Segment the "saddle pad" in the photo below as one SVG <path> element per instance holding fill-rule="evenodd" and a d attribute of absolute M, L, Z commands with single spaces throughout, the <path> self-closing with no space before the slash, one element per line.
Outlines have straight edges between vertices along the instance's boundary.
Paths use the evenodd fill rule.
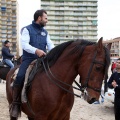
<path fill-rule="evenodd" d="M 25 75 L 25 79 L 22 91 L 21 96 L 21 101 L 22 103 L 26 103 L 27 101 L 26 92 L 26 88 L 28 81 L 29 76 L 33 68 L 36 61 L 35 59 L 29 66 L 27 70 Z"/>

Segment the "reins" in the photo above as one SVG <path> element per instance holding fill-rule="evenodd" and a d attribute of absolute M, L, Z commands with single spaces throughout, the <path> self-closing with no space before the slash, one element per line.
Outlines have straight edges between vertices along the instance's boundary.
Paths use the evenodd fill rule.
<path fill-rule="evenodd" d="M 71 87 L 75 89 L 83 92 L 83 88 L 78 84 L 80 83 L 78 83 L 74 80 L 75 83 L 79 88 L 76 87 L 68 84 L 64 82 L 63 82 L 60 80 L 59 80 L 55 77 L 51 71 L 47 60 L 47 66 L 49 71 L 50 72 L 48 73 L 48 72 L 44 62 L 43 58 L 44 57 L 40 58 L 42 63 L 47 76 L 48 76 L 48 77 L 52 82 L 65 91 L 70 93 L 78 97 L 81 97 L 81 95 L 78 95 L 72 92 L 61 86 L 57 83 L 58 82 L 62 84 L 68 86 L 66 87 Z M 84 50 L 88 43 L 86 44 L 81 47 L 81 51 L 79 57 L 80 58 Z M 55 80 L 57 80 L 57 82 L 54 81 L 50 76 L 51 75 Z M 50 74 L 49 76 L 49 73 L 50 73 Z"/>
<path fill-rule="evenodd" d="M 81 98 L 81 95 L 78 95 L 61 86 L 51 78 L 46 68 L 43 58 L 41 58 L 41 62 L 42 62 L 45 71 L 45 70 L 46 74 L 48 77 L 56 85 L 65 91 L 68 92 L 76 96 Z M 81 88 L 77 88 L 70 85 L 66 83 L 63 82 L 55 78 L 55 76 L 52 73 L 50 69 L 49 66 L 48 66 L 49 71 L 54 79 L 55 78 L 59 82 L 69 87 L 72 87 L 78 90 L 81 90 Z M 48 65 L 48 64 L 47 64 Z"/>
<path fill-rule="evenodd" d="M 51 71 L 47 60 L 47 66 L 50 73 L 53 78 L 54 78 L 59 82 L 70 87 L 73 87 L 75 89 L 82 91 L 82 90 L 81 86 L 76 85 L 80 88 L 78 88 L 76 87 L 68 84 L 64 82 L 63 82 L 55 77 Z M 74 81 L 75 81 L 75 80 L 74 79 Z"/>

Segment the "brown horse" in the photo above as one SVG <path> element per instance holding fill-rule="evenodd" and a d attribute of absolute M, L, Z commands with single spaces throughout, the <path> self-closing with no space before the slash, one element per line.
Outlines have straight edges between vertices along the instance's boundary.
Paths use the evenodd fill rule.
<path fill-rule="evenodd" d="M 9 71 L 10 71 L 10 67 L 6 65 L 4 65 L 3 62 L 0 66 L 0 78 L 4 80 L 6 80 L 6 77 Z M 20 65 L 21 61 L 21 56 L 17 59 L 13 60 L 14 66 L 19 65 Z"/>
<path fill-rule="evenodd" d="M 78 83 L 83 93 L 86 98 L 87 102 L 90 103 L 90 104 L 99 99 L 101 88 L 102 82 L 105 74 L 107 74 L 110 61 L 109 51 L 107 47 L 103 46 L 102 41 L 102 37 L 97 43 L 83 40 L 71 41 L 60 44 L 50 51 L 42 61 L 42 63 L 44 67 L 40 68 L 39 69 L 37 73 L 33 79 L 28 95 L 28 102 L 23 104 L 22 105 L 22 111 L 29 116 L 28 119 L 31 120 L 69 120 L 70 118 L 70 112 L 73 106 L 74 100 L 74 98 L 72 84 L 77 75 L 80 75 L 80 83 Z M 13 70 L 8 73 L 7 80 L 6 88 L 7 94 L 7 98 L 10 105 L 12 101 L 12 90 L 10 87 L 10 83 L 12 82 L 11 77 L 12 73 L 13 75 L 14 70 Z M 17 120 L 17 118 L 15 118 L 11 117 L 11 120 Z"/>

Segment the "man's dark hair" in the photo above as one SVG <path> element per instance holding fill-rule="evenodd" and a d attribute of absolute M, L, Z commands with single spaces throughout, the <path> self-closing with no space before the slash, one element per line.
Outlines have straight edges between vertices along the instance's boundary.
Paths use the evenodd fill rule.
<path fill-rule="evenodd" d="M 4 42 L 5 45 L 10 42 L 7 40 Z"/>
<path fill-rule="evenodd" d="M 37 10 L 34 14 L 34 21 L 36 21 L 40 15 L 42 17 L 44 12 L 46 14 L 48 13 L 43 9 L 40 10 Z"/>

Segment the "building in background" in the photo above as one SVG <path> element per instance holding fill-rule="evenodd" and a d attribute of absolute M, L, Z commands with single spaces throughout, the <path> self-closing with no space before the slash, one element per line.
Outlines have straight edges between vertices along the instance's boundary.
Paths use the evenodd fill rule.
<path fill-rule="evenodd" d="M 113 61 L 120 57 L 120 37 L 115 38 L 110 40 L 103 41 L 104 44 L 107 44 L 112 43 L 110 53 L 111 58 Z"/>
<path fill-rule="evenodd" d="M 94 41 L 98 40 L 97 39 L 97 1 L 99 0 L 41 0 L 41 8 L 46 10 L 48 14 L 48 21 L 46 29 L 47 29 L 51 37 L 51 39 L 56 45 L 66 41 L 78 39 L 84 39 Z"/>
<path fill-rule="evenodd" d="M 20 36 L 21 36 L 20 32 L 22 28 L 32 23 L 33 19 L 33 16 L 36 10 L 40 9 L 41 1 L 42 0 L 17 0 L 19 5 L 19 32 L 18 30 L 19 38 L 19 55 L 21 56 L 23 51 L 22 50 L 21 44 L 20 41 Z"/>
<path fill-rule="evenodd" d="M 5 40 L 9 40 L 12 44 L 11 48 L 9 49 L 11 49 L 11 53 L 15 54 L 13 55 L 17 55 L 19 54 L 18 45 L 18 31 L 17 33 L 18 27 L 18 5 L 16 0 L 0 0 L 0 49 L 2 48 L 3 44 L 3 43 Z M 1 49 L 0 51 L 0 57 L 1 55 Z"/>
<path fill-rule="evenodd" d="M 33 19 L 33 14 L 37 9 L 42 8 L 46 10 L 48 14 L 48 23 L 46 28 L 48 31 L 51 37 L 51 39 L 56 45 L 66 41 L 80 39 L 85 39 L 93 41 L 97 41 L 97 1 L 99 0 L 38 0 L 34 0 L 28 1 L 30 0 L 25 0 L 24 2 L 21 0 L 10 0 L 0 0 L 0 49 L 2 48 L 3 42 L 6 40 L 10 40 L 8 41 L 12 42 L 11 52 L 16 55 L 22 55 L 21 47 L 19 43 L 19 36 L 20 32 L 19 32 L 21 28 L 29 24 L 30 24 Z M 18 4 L 19 2 L 20 9 L 18 12 Z M 26 10 L 26 4 L 29 3 L 29 7 L 28 5 Z M 19 18 L 19 24 L 18 23 L 18 16 Z M 33 5 L 37 7 L 32 7 Z M 0 52 L 0 57 L 1 55 L 1 50 Z M 18 29 L 18 24 L 19 26 L 19 28 Z"/>

